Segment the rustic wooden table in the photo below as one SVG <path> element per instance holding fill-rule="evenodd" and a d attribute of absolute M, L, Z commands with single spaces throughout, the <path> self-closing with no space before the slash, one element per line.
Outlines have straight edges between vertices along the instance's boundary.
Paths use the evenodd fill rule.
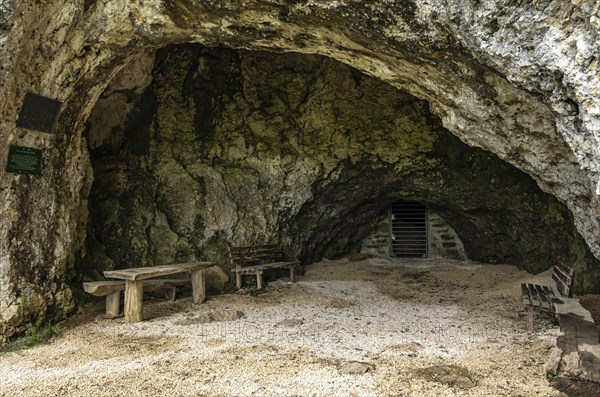
<path fill-rule="evenodd" d="M 125 322 L 139 322 L 143 320 L 143 280 L 156 277 L 179 273 L 190 272 L 193 294 L 193 302 L 197 304 L 204 302 L 206 296 L 204 274 L 204 269 L 217 265 L 212 262 L 194 262 L 190 263 L 175 264 L 151 267 L 145 267 L 107 271 L 103 272 L 106 278 L 126 280 L 124 306 L 124 314 Z"/>

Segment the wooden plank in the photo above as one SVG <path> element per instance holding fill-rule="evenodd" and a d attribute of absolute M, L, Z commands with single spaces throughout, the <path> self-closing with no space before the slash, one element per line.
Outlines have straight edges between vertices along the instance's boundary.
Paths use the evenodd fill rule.
<path fill-rule="evenodd" d="M 143 280 L 139 280 L 133 281 L 127 280 L 125 292 L 125 301 L 124 316 L 127 323 L 139 322 L 143 320 Z"/>
<path fill-rule="evenodd" d="M 165 265 L 152 267 L 143 267 L 119 270 L 105 271 L 104 273 L 105 277 L 109 278 L 127 280 L 131 281 L 140 280 L 156 277 L 179 273 L 203 269 L 216 265 L 214 262 L 193 262 L 191 263 L 186 263 Z"/>
<path fill-rule="evenodd" d="M 555 297 L 559 298 L 563 296 L 562 295 L 558 289 L 557 290 L 556 286 L 549 286 L 552 290 Z"/>
<path fill-rule="evenodd" d="M 567 266 L 561 263 L 560 262 L 557 266 L 566 274 L 572 278 L 574 277 L 575 272 L 575 268 Z"/>
<path fill-rule="evenodd" d="M 255 274 L 256 271 L 273 269 L 278 268 L 289 268 L 290 266 L 294 266 L 299 265 L 300 261 L 295 261 L 291 262 L 277 262 L 258 265 L 244 267 L 232 269 L 230 271 L 243 274 Z"/>
<path fill-rule="evenodd" d="M 97 281 L 95 282 L 83 282 L 84 291 L 92 295 L 99 296 L 105 296 L 113 293 L 117 291 L 123 291 L 125 288 L 125 281 Z"/>
<path fill-rule="evenodd" d="M 266 245 L 247 246 L 231 247 L 231 252 L 245 252 L 263 250 L 275 249 L 279 249 L 279 246 L 275 244 L 264 244 Z"/>
<path fill-rule="evenodd" d="M 260 270 L 253 267 L 245 267 L 243 268 L 238 268 L 232 269 L 232 272 L 235 272 L 237 276 L 238 275 L 242 276 L 247 275 L 253 275 L 257 274 Z"/>
<path fill-rule="evenodd" d="M 267 257 L 282 257 L 282 251 L 280 247 L 272 245 L 267 246 L 247 247 L 232 247 L 230 250 L 230 257 L 234 260 L 246 260 L 250 259 L 254 257 L 260 258 Z"/>
<path fill-rule="evenodd" d="M 84 291 L 95 296 L 104 296 L 109 295 L 117 291 L 125 291 L 125 281 L 118 280 L 112 280 L 110 281 L 100 281 L 83 283 Z M 153 279 L 151 280 L 144 280 L 144 286 L 146 291 L 154 291 L 159 289 L 180 286 L 191 283 L 189 279 Z"/>
<path fill-rule="evenodd" d="M 572 285 L 573 281 L 572 277 L 570 276 L 558 266 L 554 266 L 553 274 L 553 278 L 555 276 L 561 280 L 564 283 L 568 285 Z"/>
<path fill-rule="evenodd" d="M 552 298 L 556 297 L 554 290 L 549 286 L 547 285 L 540 285 L 546 295 L 551 302 L 552 300 Z"/>
<path fill-rule="evenodd" d="M 532 303 L 533 306 L 540 306 L 541 308 L 541 298 L 537 296 L 537 291 L 534 285 L 528 283 L 527 286 Z"/>
<path fill-rule="evenodd" d="M 552 277 L 555 282 L 557 288 L 561 294 L 563 296 L 569 297 L 570 291 L 569 285 L 564 282 L 558 275 L 553 273 Z"/>
<path fill-rule="evenodd" d="M 535 290 L 536 288 L 537 295 L 540 299 L 541 305 L 541 307 L 548 309 L 550 309 L 551 305 L 550 301 L 541 285 L 534 284 Z"/>

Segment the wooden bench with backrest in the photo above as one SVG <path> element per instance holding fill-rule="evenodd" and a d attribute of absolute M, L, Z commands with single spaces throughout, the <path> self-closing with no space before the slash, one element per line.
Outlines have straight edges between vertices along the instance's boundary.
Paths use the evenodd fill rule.
<path fill-rule="evenodd" d="M 522 283 L 521 286 L 523 303 L 528 316 L 528 327 L 530 331 L 533 330 L 533 324 L 534 308 L 547 311 L 555 312 L 555 305 L 562 303 L 562 298 L 572 298 L 573 294 L 573 286 L 575 270 L 563 264 L 559 264 L 554 266 L 552 275 L 555 285 L 543 285 L 528 283 Z"/>
<path fill-rule="evenodd" d="M 104 281 L 84 282 L 83 285 L 85 292 L 95 296 L 106 296 L 106 316 L 113 318 L 118 317 L 120 312 L 120 300 L 121 292 L 125 290 L 126 282 L 119 280 L 113 280 L 109 281 Z M 166 289 L 166 298 L 172 301 L 176 300 L 176 288 L 191 283 L 190 279 L 153 279 L 144 281 L 144 290 L 149 292 Z"/>
<path fill-rule="evenodd" d="M 286 261 L 282 249 L 277 245 L 256 245 L 258 246 L 232 247 L 230 250 L 230 257 L 231 263 L 235 266 L 232 270 L 236 276 L 236 287 L 241 290 L 242 284 L 242 276 L 247 275 L 255 275 L 257 282 L 257 289 L 263 289 L 264 285 L 263 278 L 263 274 L 266 270 L 277 269 L 289 269 L 291 283 L 295 282 L 295 267 L 299 265 L 300 261 Z"/>

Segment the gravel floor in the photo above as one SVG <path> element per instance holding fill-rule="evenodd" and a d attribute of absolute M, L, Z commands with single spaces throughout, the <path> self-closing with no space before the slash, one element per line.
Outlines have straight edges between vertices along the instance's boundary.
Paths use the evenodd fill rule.
<path fill-rule="evenodd" d="M 269 284 L 264 292 L 256 296 L 240 294 L 211 296 L 204 305 L 194 306 L 188 297 L 175 302 L 149 301 L 144 307 L 146 322 L 129 324 L 96 316 L 81 324 L 68 328 L 61 337 L 47 344 L 18 353 L 0 355 L 0 396 L 378 396 L 560 396 L 547 382 L 543 366 L 559 330 L 544 318 L 537 319 L 537 331 L 528 335 L 519 297 L 521 282 L 548 279 L 548 274 L 534 277 L 511 266 L 436 259 L 412 260 L 350 258 L 311 265 L 295 285 L 282 280 Z"/>

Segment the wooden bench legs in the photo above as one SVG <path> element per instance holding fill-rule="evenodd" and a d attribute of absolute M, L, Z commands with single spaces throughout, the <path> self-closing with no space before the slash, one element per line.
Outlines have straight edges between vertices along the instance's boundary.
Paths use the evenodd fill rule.
<path fill-rule="evenodd" d="M 242 275 L 238 272 L 237 271 L 235 275 L 236 277 L 236 287 L 237 289 L 241 289 L 242 287 Z"/>
<path fill-rule="evenodd" d="M 115 318 L 119 316 L 120 310 L 120 295 L 122 291 L 118 290 L 106 296 L 106 316 L 111 318 Z"/>
<path fill-rule="evenodd" d="M 193 297 L 193 302 L 196 304 L 200 304 L 204 302 L 206 298 L 205 284 L 204 269 L 196 270 L 191 272 L 192 291 Z"/>
<path fill-rule="evenodd" d="M 262 290 L 264 287 L 264 270 L 275 269 L 284 267 L 275 267 L 263 269 L 254 269 L 250 270 L 247 266 L 246 268 L 241 268 L 239 272 L 238 269 L 231 269 L 235 272 L 236 282 L 236 288 L 241 290 L 242 286 L 242 275 L 256 275 L 256 281 L 257 289 Z M 295 264 L 292 265 L 288 265 L 290 274 L 290 281 L 295 284 Z"/>
<path fill-rule="evenodd" d="M 125 322 L 139 322 L 143 320 L 143 296 L 144 280 L 136 280 L 134 281 L 126 280 L 125 289 L 125 297 L 124 318 Z M 191 271 L 192 293 L 194 304 L 202 304 L 206 299 L 204 269 Z M 107 297 L 107 313 L 109 313 L 109 297 L 110 299 L 110 316 L 115 312 L 114 317 L 118 316 L 119 298 L 119 292 L 115 292 Z M 176 287 L 174 286 L 167 291 L 167 298 L 171 300 L 175 300 Z"/>
<path fill-rule="evenodd" d="M 534 309 L 532 305 L 527 305 L 525 307 L 528 319 L 528 330 L 529 332 L 533 332 L 534 320 Z"/>
<path fill-rule="evenodd" d="M 261 269 L 259 272 L 258 270 L 256 275 L 257 279 L 257 288 L 258 290 L 262 290 L 264 287 L 263 271 Z"/>
<path fill-rule="evenodd" d="M 257 285 L 257 289 L 259 289 L 260 290 L 264 288 L 264 282 L 263 271 L 256 271 L 255 273 L 257 281 L 256 283 Z M 242 275 L 238 272 L 236 272 L 236 288 L 241 290 L 242 286 Z"/>
<path fill-rule="evenodd" d="M 143 280 L 138 280 L 134 281 L 126 280 L 125 297 L 124 318 L 125 322 L 139 322 L 143 320 Z"/>

